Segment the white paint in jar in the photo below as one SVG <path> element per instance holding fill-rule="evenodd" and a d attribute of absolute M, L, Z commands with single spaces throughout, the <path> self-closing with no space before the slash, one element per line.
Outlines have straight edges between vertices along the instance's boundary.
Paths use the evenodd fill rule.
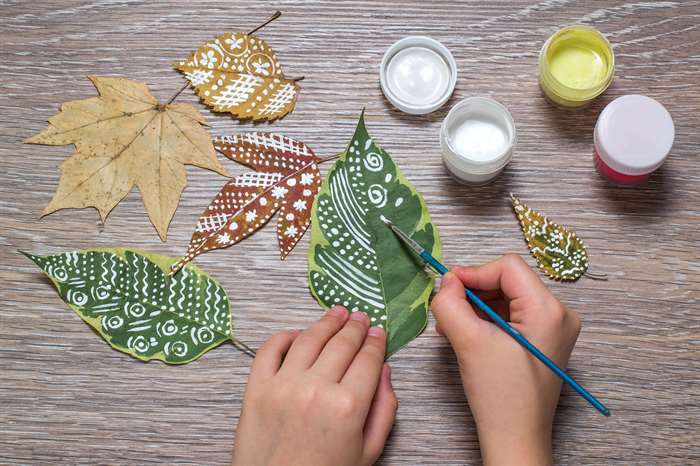
<path fill-rule="evenodd" d="M 503 105 L 492 99 L 483 97 L 471 97 L 460 102 L 452 108 L 443 122 L 440 136 L 444 163 L 449 172 L 460 181 L 471 184 L 484 184 L 494 179 L 504 168 L 511 159 L 516 138 L 515 124 L 510 113 Z"/>

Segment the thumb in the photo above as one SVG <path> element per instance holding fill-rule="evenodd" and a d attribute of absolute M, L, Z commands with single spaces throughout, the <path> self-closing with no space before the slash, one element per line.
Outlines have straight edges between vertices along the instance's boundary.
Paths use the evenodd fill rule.
<path fill-rule="evenodd" d="M 441 332 L 445 335 L 453 346 L 468 343 L 476 334 L 482 322 L 476 314 L 466 298 L 464 286 L 459 277 L 452 272 L 448 272 L 442 279 L 440 289 L 431 302 L 431 310 L 436 319 Z"/>

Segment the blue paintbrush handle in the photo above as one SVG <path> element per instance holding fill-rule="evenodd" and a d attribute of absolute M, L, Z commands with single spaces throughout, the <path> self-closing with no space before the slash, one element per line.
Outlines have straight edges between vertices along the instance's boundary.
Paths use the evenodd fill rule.
<path fill-rule="evenodd" d="M 501 328 L 534 356 L 544 364 L 599 411 L 606 416 L 610 416 L 610 411 L 599 401 L 555 363 L 530 342 L 497 313 L 484 302 L 473 292 L 467 288 L 465 288 L 466 297 L 471 301 Z M 419 254 L 432 268 L 442 275 L 446 274 L 449 270 L 425 250 Z"/>

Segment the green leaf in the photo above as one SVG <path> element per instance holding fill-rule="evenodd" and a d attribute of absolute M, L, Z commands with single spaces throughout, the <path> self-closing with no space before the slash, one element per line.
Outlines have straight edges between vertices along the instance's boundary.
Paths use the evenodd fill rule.
<path fill-rule="evenodd" d="M 172 277 L 166 276 L 171 266 L 178 259 L 124 248 L 86 250 L 46 256 L 39 256 L 23 253 L 40 267 L 53 283 L 62 299 L 86 322 L 91 326 L 114 348 L 145 361 L 155 359 L 174 364 L 184 364 L 197 358 L 212 348 L 231 338 L 231 316 L 228 298 L 220 284 L 191 263 L 181 273 Z"/>
<path fill-rule="evenodd" d="M 387 355 L 392 354 L 420 334 L 427 324 L 429 299 L 434 286 L 434 277 L 425 271 L 423 263 L 400 242 L 381 220 L 382 215 L 410 235 L 437 258 L 441 257 L 440 241 L 421 196 L 401 173 L 388 154 L 371 140 L 365 127 L 363 113 L 360 117 L 355 133 L 347 148 L 330 170 L 313 205 L 311 246 L 309 252 L 309 283 L 311 292 L 324 309 L 339 303 L 351 310 L 365 311 L 370 317 L 372 325 L 382 325 L 388 334 Z"/>
<path fill-rule="evenodd" d="M 530 252 L 537 261 L 540 267 L 549 278 L 564 281 L 575 281 L 587 272 L 588 265 L 588 257 L 586 249 L 582 241 L 577 237 L 576 233 L 556 223 L 552 222 L 545 216 L 538 212 L 531 209 L 519 199 L 511 194 L 511 198 L 514 210 L 519 221 Z"/>

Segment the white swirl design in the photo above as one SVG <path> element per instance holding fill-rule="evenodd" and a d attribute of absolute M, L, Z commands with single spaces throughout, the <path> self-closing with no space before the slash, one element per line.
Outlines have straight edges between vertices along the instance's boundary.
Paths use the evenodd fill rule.
<path fill-rule="evenodd" d="M 68 274 L 66 270 L 62 268 L 57 268 L 51 271 L 53 277 L 60 282 L 64 282 L 68 277 Z"/>
<path fill-rule="evenodd" d="M 126 314 L 136 318 L 142 317 L 146 313 L 146 309 L 142 304 L 138 303 L 132 303 L 128 305 L 126 311 L 128 313 Z"/>
<path fill-rule="evenodd" d="M 109 297 L 109 293 L 108 288 L 102 285 L 101 286 L 93 287 L 91 289 L 91 294 L 94 300 L 103 300 Z"/>
<path fill-rule="evenodd" d="M 86 304 L 88 300 L 88 296 L 84 293 L 74 290 L 69 290 L 67 296 L 68 300 L 73 304 L 80 306 Z"/>
<path fill-rule="evenodd" d="M 123 325 L 124 321 L 120 316 L 114 315 L 107 319 L 104 319 L 103 321 L 105 329 L 110 330 L 114 330 L 119 328 Z"/>
<path fill-rule="evenodd" d="M 178 330 L 178 328 L 173 319 L 170 319 L 163 324 L 160 329 L 163 335 L 167 336 L 171 336 L 175 334 Z"/>
<path fill-rule="evenodd" d="M 369 170 L 373 172 L 380 172 L 383 168 L 383 159 L 380 155 L 375 152 L 370 152 L 365 155 L 363 162 L 365 167 Z"/>
<path fill-rule="evenodd" d="M 181 341 L 175 341 L 170 347 L 170 349 L 175 356 L 181 357 L 187 354 L 188 349 L 188 345 L 185 342 Z"/>
<path fill-rule="evenodd" d="M 387 202 L 387 189 L 381 185 L 377 184 L 372 184 L 368 189 L 367 194 L 370 201 L 375 207 L 380 208 L 384 207 Z"/>
<path fill-rule="evenodd" d="M 144 336 L 140 335 L 130 341 L 130 348 L 140 353 L 145 353 L 150 349 L 150 345 Z"/>
<path fill-rule="evenodd" d="M 206 344 L 211 343 L 214 339 L 214 333 L 206 327 L 202 327 L 197 330 L 197 338 L 199 339 L 201 343 Z"/>

